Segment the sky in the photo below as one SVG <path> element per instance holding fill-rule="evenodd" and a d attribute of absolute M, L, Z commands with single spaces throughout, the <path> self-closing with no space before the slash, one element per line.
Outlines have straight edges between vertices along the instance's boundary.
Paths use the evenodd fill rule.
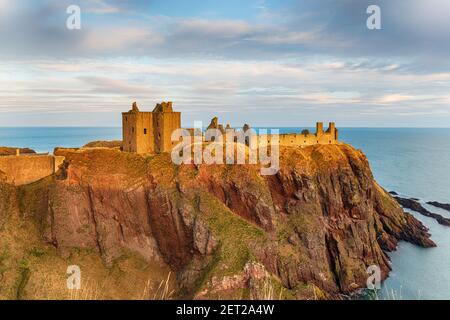
<path fill-rule="evenodd" d="M 0 126 L 121 126 L 121 112 L 129 110 L 135 100 L 142 110 L 151 110 L 159 101 L 173 101 L 175 110 L 182 112 L 182 124 L 188 127 L 198 120 L 208 123 L 214 115 L 222 122 L 236 127 L 249 122 L 252 126 L 311 127 L 318 121 L 335 121 L 338 127 L 450 127 L 450 0 L 206 0 L 78 0 L 0 0 Z M 378 5 L 381 10 L 381 30 L 369 30 L 366 25 L 368 5 Z M 81 11 L 81 30 L 71 30 L 66 27 L 69 5 L 78 5 Z"/>

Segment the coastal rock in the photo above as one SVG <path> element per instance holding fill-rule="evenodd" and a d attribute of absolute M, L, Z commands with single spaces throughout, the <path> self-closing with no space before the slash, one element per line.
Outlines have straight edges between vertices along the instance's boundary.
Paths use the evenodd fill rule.
<path fill-rule="evenodd" d="M 434 206 L 445 210 L 450 211 L 450 204 L 442 203 L 435 201 L 431 201 L 426 203 Z"/>
<path fill-rule="evenodd" d="M 397 196 L 393 198 L 395 198 L 399 204 L 406 208 L 413 210 L 425 216 L 433 218 L 440 224 L 443 225 L 450 227 L 450 219 L 446 218 L 441 215 L 434 213 L 431 212 L 425 208 L 419 203 L 417 199 L 413 198 L 408 199 L 406 198 L 402 198 Z"/>
<path fill-rule="evenodd" d="M 266 298 L 270 298 L 264 295 L 264 293 L 271 294 L 273 299 L 273 292 L 264 288 L 270 280 L 270 275 L 262 264 L 255 262 L 247 262 L 242 271 L 237 274 L 230 276 L 224 276 L 220 278 L 214 276 L 208 283 L 205 289 L 197 294 L 194 299 L 204 299 L 213 296 L 219 296 L 227 293 L 244 289 L 249 291 L 250 298 L 258 300 Z"/>
<path fill-rule="evenodd" d="M 318 145 L 306 148 L 280 148 L 280 170 L 275 176 L 261 176 L 259 165 L 173 165 L 168 154 L 160 154 L 148 158 L 112 149 L 83 149 L 67 152 L 64 166 L 55 178 L 30 187 L 21 187 L 21 198 L 39 223 L 44 239 L 55 246 L 62 255 L 66 255 L 74 248 L 92 248 L 99 252 L 106 266 L 112 266 L 124 251 L 136 252 L 149 261 L 155 261 L 170 268 L 175 272 L 179 288 L 178 295 L 184 297 L 248 298 L 249 279 L 258 279 L 267 273 L 279 292 L 291 297 L 304 298 L 324 297 L 338 297 L 342 293 L 347 294 L 365 286 L 368 266 L 375 264 L 381 268 L 383 280 L 388 276 L 390 265 L 386 251 L 394 250 L 401 239 L 425 247 L 434 246 L 425 227 L 411 215 L 404 212 L 392 197 L 374 181 L 366 156 L 350 146 L 341 145 Z"/>

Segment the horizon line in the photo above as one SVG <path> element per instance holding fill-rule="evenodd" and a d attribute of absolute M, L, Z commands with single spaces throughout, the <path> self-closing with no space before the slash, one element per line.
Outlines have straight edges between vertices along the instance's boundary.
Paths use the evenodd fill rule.
<path fill-rule="evenodd" d="M 337 128 L 348 129 L 368 128 L 379 129 L 450 129 L 450 126 L 446 127 L 440 126 L 407 126 L 337 126 Z M 11 128 L 9 129 L 18 128 L 37 128 L 35 129 L 42 128 L 99 128 L 118 129 L 123 128 L 120 126 L 0 126 L 0 129 L 5 128 Z M 262 125 L 258 126 L 251 126 L 251 128 L 294 128 L 300 128 L 298 129 L 307 128 L 313 128 L 316 126 L 267 126 Z M 239 127 L 232 127 L 233 128 L 241 128 Z"/>

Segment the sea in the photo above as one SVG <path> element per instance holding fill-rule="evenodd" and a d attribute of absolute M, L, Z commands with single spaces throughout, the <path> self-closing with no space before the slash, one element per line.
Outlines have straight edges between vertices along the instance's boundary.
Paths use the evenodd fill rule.
<path fill-rule="evenodd" d="M 340 139 L 363 151 L 368 157 L 375 178 L 387 191 L 394 191 L 402 196 L 418 198 L 429 210 L 450 218 L 450 212 L 424 204 L 427 201 L 437 201 L 450 204 L 450 128 L 339 128 Z M 390 254 L 393 270 L 379 292 L 378 299 L 396 300 L 409 299 L 450 299 L 450 228 L 438 224 L 435 220 L 406 209 L 427 226 L 437 247 L 426 249 L 404 242 L 400 243 L 397 251 Z M 121 128 L 110 127 L 100 128 L 75 127 L 29 128 L 0 128 L 0 146 L 29 147 L 38 152 L 53 152 L 54 147 L 79 147 L 93 140 L 121 140 Z M 290 132 L 298 132 L 298 128 L 279 128 L 281 133 Z"/>

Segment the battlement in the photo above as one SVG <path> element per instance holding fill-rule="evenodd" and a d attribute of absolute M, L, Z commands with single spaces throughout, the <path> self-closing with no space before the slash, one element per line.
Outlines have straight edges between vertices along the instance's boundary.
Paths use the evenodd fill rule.
<path fill-rule="evenodd" d="M 161 113 L 161 112 L 165 113 L 169 112 L 173 112 L 172 102 L 161 102 L 163 103 L 158 103 L 155 107 L 153 111 L 153 113 Z"/>

